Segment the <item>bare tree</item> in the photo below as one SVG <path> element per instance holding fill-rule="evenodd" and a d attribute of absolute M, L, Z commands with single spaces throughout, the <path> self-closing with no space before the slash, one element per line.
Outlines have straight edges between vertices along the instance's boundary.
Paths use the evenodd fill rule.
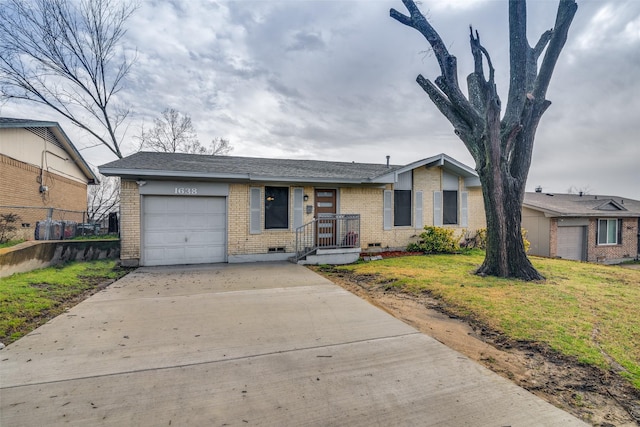
<path fill-rule="evenodd" d="M 88 187 L 87 196 L 87 212 L 88 222 L 95 223 L 99 223 L 106 219 L 109 213 L 118 211 L 120 200 L 120 183 L 118 177 L 111 177 L 101 176 L 99 185 L 92 185 Z"/>
<path fill-rule="evenodd" d="M 217 137 L 212 140 L 207 154 L 216 155 L 226 155 L 230 153 L 234 148 L 230 145 L 230 140 L 219 137 Z"/>
<path fill-rule="evenodd" d="M 478 31 L 470 31 L 471 52 L 474 62 L 474 71 L 467 77 L 468 97 L 463 94 L 459 86 L 456 57 L 450 54 L 444 42 L 412 0 L 403 0 L 408 16 L 391 8 L 390 16 L 397 21 L 418 31 L 426 38 L 438 62 L 441 74 L 434 83 L 420 75 L 416 78 L 419 84 L 439 110 L 452 123 L 456 135 L 462 140 L 474 159 L 482 186 L 487 225 L 487 248 L 484 264 L 477 270 L 477 274 L 520 278 L 526 280 L 544 279 L 527 258 L 521 234 L 521 207 L 524 196 L 526 180 L 530 166 L 535 133 L 542 115 L 551 104 L 545 97 L 553 71 L 567 39 L 568 31 L 577 10 L 576 0 L 560 0 L 554 28 L 543 33 L 533 48 L 529 46 L 527 35 L 526 0 L 509 0 L 510 84 L 505 113 L 501 120 L 501 103 L 494 80 L 494 68 L 487 50 L 481 43 Z M 538 69 L 538 60 L 544 51 L 544 56 Z M 485 76 L 485 59 L 489 76 Z"/>
<path fill-rule="evenodd" d="M 590 186 L 589 185 L 578 187 L 572 185 L 568 188 L 567 193 L 570 194 L 588 195 L 591 194 L 592 190 Z"/>
<path fill-rule="evenodd" d="M 148 149 L 159 152 L 218 155 L 228 154 L 232 149 L 228 140 L 221 138 L 214 138 L 211 143 L 210 147 L 203 146 L 199 141 L 190 116 L 172 108 L 166 108 L 162 113 L 160 118 L 154 119 L 154 126 L 148 131 L 142 129 L 140 134 L 137 138 L 140 142 L 140 150 L 144 149 Z"/>
<path fill-rule="evenodd" d="M 44 105 L 53 109 L 90 134 L 100 143 L 109 148 L 118 158 L 122 158 L 118 128 L 128 115 L 128 110 L 117 108 L 115 98 L 131 68 L 132 60 L 127 57 L 120 43 L 126 31 L 124 25 L 137 6 L 125 1 L 101 0 L 4 0 L 0 9 L 0 97 L 12 100 L 22 100 Z"/>

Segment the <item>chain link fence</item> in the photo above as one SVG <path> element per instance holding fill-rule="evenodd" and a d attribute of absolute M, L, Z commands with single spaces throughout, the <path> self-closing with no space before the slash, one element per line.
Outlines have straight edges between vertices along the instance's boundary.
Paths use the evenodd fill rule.
<path fill-rule="evenodd" d="M 12 227 L 13 239 L 36 240 L 62 240 L 84 235 L 96 235 L 118 233 L 118 218 L 116 213 L 112 213 L 105 217 L 105 220 L 97 223 L 88 221 L 87 211 L 64 210 L 56 208 L 25 206 L 0 206 L 0 227 Z M 10 224 L 4 224 L 3 218 L 7 218 L 8 214 L 12 214 L 14 221 Z"/>

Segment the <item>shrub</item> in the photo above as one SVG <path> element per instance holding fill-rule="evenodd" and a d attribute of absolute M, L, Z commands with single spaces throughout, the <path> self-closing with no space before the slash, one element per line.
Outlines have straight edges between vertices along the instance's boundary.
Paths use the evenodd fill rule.
<path fill-rule="evenodd" d="M 477 230 L 474 236 L 465 235 L 465 241 L 464 246 L 469 248 L 473 248 L 486 249 L 487 239 L 487 228 L 483 228 Z M 527 230 L 521 228 L 521 232 L 525 251 L 527 254 L 530 248 L 530 243 L 527 238 Z"/>
<path fill-rule="evenodd" d="M 13 224 L 20 220 L 20 218 L 17 214 L 11 213 L 5 214 L 0 214 L 0 243 L 4 243 L 10 240 L 10 239 L 17 228 Z"/>
<path fill-rule="evenodd" d="M 418 251 L 429 254 L 442 253 L 456 253 L 460 251 L 460 246 L 456 237 L 454 229 L 440 227 L 426 226 L 424 228 L 424 232 L 420 234 L 420 242 L 410 244 L 407 248 L 408 251 Z"/>

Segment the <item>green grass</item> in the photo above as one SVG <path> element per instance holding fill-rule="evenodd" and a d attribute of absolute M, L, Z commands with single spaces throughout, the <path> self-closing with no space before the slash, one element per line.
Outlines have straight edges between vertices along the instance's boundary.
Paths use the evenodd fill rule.
<path fill-rule="evenodd" d="M 86 293 L 96 289 L 97 285 L 109 279 L 116 279 L 123 276 L 127 271 L 115 267 L 115 260 L 100 260 L 88 262 L 74 262 L 55 267 L 50 267 L 25 273 L 20 273 L 0 279 L 0 341 L 6 345 L 18 339 L 45 322 L 61 313 Z"/>
<path fill-rule="evenodd" d="M 119 238 L 118 234 L 115 234 L 111 233 L 113 234 L 92 235 L 78 236 L 74 237 L 69 240 L 118 240 Z"/>
<path fill-rule="evenodd" d="M 0 249 L 3 248 L 11 247 L 19 244 L 25 242 L 25 240 L 23 239 L 17 239 L 13 240 L 10 240 L 6 242 L 2 243 L 0 243 Z"/>
<path fill-rule="evenodd" d="M 483 253 L 474 252 L 467 255 L 438 255 L 395 258 L 343 267 L 359 274 L 379 274 L 382 278 L 396 281 L 395 285 L 408 292 L 428 292 L 447 303 L 457 314 L 470 317 L 514 339 L 543 343 L 566 355 L 575 357 L 580 361 L 608 370 L 614 361 L 625 369 L 621 374 L 640 390 L 640 317 L 637 310 L 640 305 L 640 271 L 618 267 L 532 257 L 533 264 L 548 280 L 539 283 L 477 276 L 472 273 L 483 261 Z"/>

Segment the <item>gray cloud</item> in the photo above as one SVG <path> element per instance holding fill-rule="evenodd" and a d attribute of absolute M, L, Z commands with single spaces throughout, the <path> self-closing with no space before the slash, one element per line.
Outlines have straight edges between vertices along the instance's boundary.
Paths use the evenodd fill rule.
<path fill-rule="evenodd" d="M 439 74 L 436 62 L 421 34 L 392 20 L 388 15 L 389 7 L 404 10 L 400 0 L 356 1 L 236 1 L 144 1 L 130 22 L 126 41 L 139 57 L 120 100 L 133 111 L 126 140 L 131 140 L 143 122 L 148 125 L 168 105 L 190 115 L 203 142 L 219 135 L 230 139 L 236 155 L 384 162 L 387 154 L 398 165 L 444 152 L 472 166 L 472 159 L 447 122 L 414 81 L 419 73 L 432 80 Z M 564 191 L 573 186 L 640 199 L 640 119 L 640 2 L 633 0 L 582 0 L 547 96 L 553 103 L 539 125 L 528 189 L 541 185 L 548 191 Z M 424 0 L 421 6 L 458 60 L 461 83 L 473 66 L 468 44 L 469 24 L 478 30 L 496 68 L 498 89 L 504 101 L 508 88 L 507 0 Z M 529 43 L 534 44 L 541 33 L 553 26 L 557 1 L 529 1 Z M 1 115 L 58 120 L 79 145 L 90 145 L 83 134 L 48 110 L 10 103 L 0 106 Z M 82 151 L 91 163 L 98 164 L 113 160 L 106 151 L 96 148 Z"/>

